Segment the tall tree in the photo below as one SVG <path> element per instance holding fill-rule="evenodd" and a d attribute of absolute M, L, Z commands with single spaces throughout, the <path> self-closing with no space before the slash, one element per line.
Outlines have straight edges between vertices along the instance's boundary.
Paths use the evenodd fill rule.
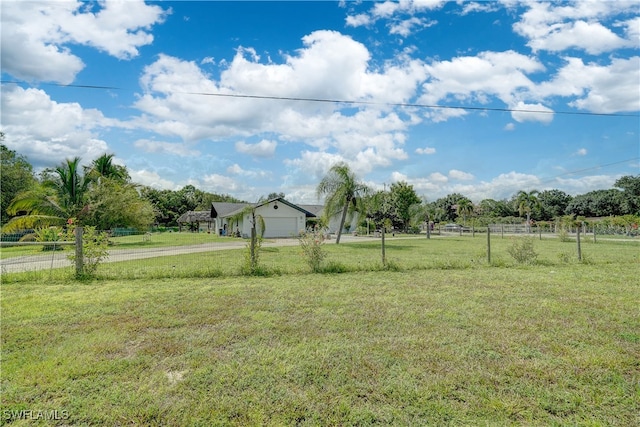
<path fill-rule="evenodd" d="M 565 210 L 566 214 L 570 215 L 590 217 L 600 217 L 616 215 L 622 215 L 624 212 L 624 197 L 622 191 L 615 189 L 610 189 L 606 190 L 596 190 L 574 197 Z"/>
<path fill-rule="evenodd" d="M 91 207 L 85 221 L 101 230 L 108 230 L 117 227 L 134 228 L 140 230 L 145 230 L 154 223 L 155 215 L 153 206 L 149 200 L 140 196 L 136 185 L 129 183 L 124 183 L 113 179 L 103 178 L 99 185 L 92 185 L 88 193 L 88 202 Z"/>
<path fill-rule="evenodd" d="M 540 217 L 537 219 L 544 220 L 549 220 L 560 217 L 564 214 L 566 208 L 571 201 L 573 197 L 560 190 L 554 189 L 552 190 L 546 190 L 541 192 L 537 195 L 540 209 Z"/>
<path fill-rule="evenodd" d="M 496 218 L 504 217 L 515 216 L 515 212 L 513 208 L 508 201 L 504 200 L 484 199 L 479 204 L 478 208 L 480 215 L 487 217 L 491 217 Z"/>
<path fill-rule="evenodd" d="M 391 184 L 389 194 L 390 192 L 391 199 L 396 216 L 400 219 L 404 231 L 407 232 L 411 218 L 410 206 L 420 203 L 420 199 L 414 190 L 413 186 L 403 181 L 400 181 L 395 183 Z"/>
<path fill-rule="evenodd" d="M 435 203 L 430 203 L 424 198 L 421 203 L 415 204 L 410 207 L 412 221 L 419 224 L 426 223 L 426 236 L 429 240 L 431 236 L 431 222 L 438 222 L 442 219 L 443 213 L 441 208 L 437 207 Z"/>
<path fill-rule="evenodd" d="M 70 218 L 82 219 L 83 215 L 87 213 L 86 195 L 89 182 L 80 172 L 80 158 L 77 157 L 73 159 L 68 159 L 53 170 L 45 171 L 42 185 L 32 190 L 21 193 L 14 198 L 7 211 L 11 215 L 24 214 L 13 218 L 7 223 L 6 230 L 25 229 L 64 223 Z"/>
<path fill-rule="evenodd" d="M 624 176 L 620 178 L 614 183 L 614 187 L 619 188 L 623 190 L 623 202 L 622 209 L 625 214 L 640 215 L 640 175 L 634 176 L 628 175 L 630 176 Z"/>
<path fill-rule="evenodd" d="M 272 192 L 262 199 L 269 200 L 280 198 L 285 198 L 285 193 L 281 192 L 277 193 L 275 192 Z"/>
<path fill-rule="evenodd" d="M 456 217 L 456 210 L 454 206 L 457 205 L 458 201 L 465 198 L 467 198 L 461 194 L 457 193 L 452 193 L 442 198 L 438 199 L 434 202 L 435 206 L 440 209 L 443 213 L 442 220 L 447 221 L 455 221 Z"/>
<path fill-rule="evenodd" d="M 336 242 L 338 245 L 350 207 L 357 210 L 357 205 L 358 199 L 368 194 L 369 190 L 367 186 L 359 181 L 347 164 L 341 162 L 331 167 L 327 174 L 319 183 L 316 190 L 318 198 L 325 196 L 325 214 L 329 217 L 341 211 L 341 217 Z"/>
<path fill-rule="evenodd" d="M 474 210 L 474 206 L 471 200 L 465 197 L 466 198 L 459 199 L 456 205 L 456 211 L 458 216 L 463 218 L 463 223 L 466 227 L 466 222 L 467 218 L 473 214 Z"/>
<path fill-rule="evenodd" d="M 114 164 L 113 161 L 114 154 L 107 154 L 105 153 L 93 161 L 91 165 L 85 168 L 85 175 L 88 179 L 95 180 L 99 180 L 102 178 L 106 178 L 121 182 L 127 182 L 131 179 L 126 168 L 126 167 Z"/>
<path fill-rule="evenodd" d="M 33 188 L 37 183 L 33 173 L 32 165 L 28 162 L 27 158 L 9 149 L 4 145 L 0 143 L 0 157 L 1 161 L 0 168 L 0 188 L 1 192 L 0 199 L 0 204 L 1 210 L 0 215 L 2 224 L 8 221 L 9 215 L 7 212 L 7 207 L 18 194 Z M 4 139 L 4 134 L 0 133 L 0 141 Z"/>
<path fill-rule="evenodd" d="M 392 219 L 395 215 L 395 209 L 393 205 L 393 198 L 390 192 L 386 191 L 379 191 L 372 194 L 368 194 L 364 197 L 363 208 L 365 211 L 368 218 L 372 219 L 377 229 L 379 229 L 381 233 L 381 258 L 382 264 L 386 266 L 386 255 L 385 232 L 387 228 L 392 226 Z"/>
<path fill-rule="evenodd" d="M 531 214 L 534 208 L 539 207 L 539 201 L 537 195 L 540 193 L 536 190 L 533 190 L 529 192 L 523 191 L 519 191 L 516 196 L 516 202 L 519 215 L 522 216 L 526 214 L 527 221 L 526 222 L 527 232 L 530 232 L 531 218 Z"/>

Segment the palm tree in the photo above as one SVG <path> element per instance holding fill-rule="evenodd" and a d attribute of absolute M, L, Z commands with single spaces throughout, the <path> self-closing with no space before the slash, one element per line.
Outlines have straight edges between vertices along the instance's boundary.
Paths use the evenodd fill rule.
<path fill-rule="evenodd" d="M 329 217 L 338 212 L 342 211 L 341 218 L 336 241 L 336 245 L 340 243 L 340 239 L 349 209 L 357 210 L 357 204 L 359 199 L 369 193 L 368 187 L 363 183 L 359 182 L 354 174 L 346 163 L 341 162 L 331 167 L 327 174 L 319 183 L 316 190 L 318 197 L 325 196 L 325 215 Z"/>
<path fill-rule="evenodd" d="M 11 215 L 24 214 L 11 219 L 5 227 L 6 231 L 64 224 L 69 218 L 78 218 L 89 209 L 86 203 L 86 194 L 90 180 L 79 174 L 79 167 L 80 157 L 69 159 L 54 169 L 41 185 L 34 189 L 20 194 L 12 201 L 6 211 Z"/>
<path fill-rule="evenodd" d="M 530 219 L 532 210 L 536 207 L 540 207 L 540 203 L 537 196 L 540 193 L 536 190 L 532 190 L 531 192 L 519 191 L 516 196 L 516 202 L 518 209 L 519 215 L 523 216 L 525 213 L 527 218 L 526 224 L 528 234 L 530 231 Z"/>
<path fill-rule="evenodd" d="M 128 173 L 126 167 L 113 164 L 113 160 L 114 154 L 106 154 L 106 153 L 94 160 L 90 166 L 84 168 L 85 176 L 94 181 L 99 181 L 102 177 L 115 180 L 121 182 L 127 182 L 130 178 Z"/>
<path fill-rule="evenodd" d="M 467 217 L 473 214 L 474 210 L 474 206 L 470 199 L 465 198 L 461 198 L 457 203 L 456 211 L 458 216 L 463 216 L 463 223 L 466 227 L 466 221 Z"/>
<path fill-rule="evenodd" d="M 410 206 L 411 219 L 413 222 L 420 223 L 426 223 L 426 236 L 429 240 L 431 236 L 431 229 L 432 223 L 436 223 L 441 221 L 444 215 L 443 209 L 434 203 L 429 203 L 426 198 L 423 198 L 422 202 Z"/>

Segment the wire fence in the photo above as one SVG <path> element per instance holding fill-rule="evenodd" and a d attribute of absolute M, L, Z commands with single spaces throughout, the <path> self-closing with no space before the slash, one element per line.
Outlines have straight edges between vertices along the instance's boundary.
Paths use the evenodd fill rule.
<path fill-rule="evenodd" d="M 190 277 L 222 277 L 246 274 L 249 252 L 249 240 L 235 237 L 223 237 L 207 233 L 179 232 L 139 232 L 121 230 L 117 233 L 109 232 L 107 253 L 96 272 L 96 277 L 119 279 Z M 493 224 L 484 228 L 463 227 L 456 229 L 437 227 L 431 230 L 432 241 L 450 241 L 445 247 L 442 243 L 425 244 L 426 233 L 411 236 L 392 233 L 386 235 L 390 265 L 402 268 L 445 268 L 483 263 L 493 253 L 493 262 L 505 263 L 508 258 L 506 247 L 514 237 L 528 236 L 533 239 L 557 242 L 575 242 L 580 236 L 584 244 L 612 241 L 640 242 L 622 229 L 611 230 L 606 234 L 596 229 L 560 233 L 533 227 L 524 228 Z M 3 280 L 35 280 L 73 277 L 78 273 L 76 241 L 32 242 L 12 242 L 3 235 L 0 265 Z M 378 232 L 367 235 L 357 234 L 343 234 L 340 245 L 335 245 L 335 235 L 324 243 L 330 251 L 325 271 L 336 272 L 388 268 L 378 255 L 382 237 Z M 309 267 L 300 248 L 300 241 L 294 236 L 284 239 L 266 239 L 260 243 L 257 262 L 265 269 L 258 271 L 265 274 L 297 274 L 309 272 Z M 575 252 L 570 246 L 547 246 L 542 247 L 551 262 Z M 635 246 L 630 251 L 640 252 Z M 476 238 L 484 236 L 490 239 Z"/>

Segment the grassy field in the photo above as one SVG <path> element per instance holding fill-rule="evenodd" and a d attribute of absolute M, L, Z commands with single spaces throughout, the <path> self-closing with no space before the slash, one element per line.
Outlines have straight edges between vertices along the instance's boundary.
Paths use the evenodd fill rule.
<path fill-rule="evenodd" d="M 327 255 L 323 268 L 328 272 L 377 271 L 387 269 L 402 271 L 426 269 L 459 269 L 478 268 L 487 264 L 487 237 L 479 234 L 475 238 L 455 235 L 428 240 L 423 236 L 405 237 L 387 240 L 386 249 L 387 267 L 382 265 L 380 239 L 361 237 L 358 243 L 324 244 Z M 180 255 L 167 251 L 167 256 L 145 259 L 132 259 L 128 261 L 101 264 L 97 273 L 98 279 L 141 279 L 227 277 L 241 274 L 245 250 L 240 239 L 218 238 L 202 234 L 190 234 L 197 240 L 189 240 L 189 234 L 174 233 L 179 239 L 175 240 L 177 250 L 191 241 L 193 245 L 207 240 L 218 239 L 211 242 L 212 251 Z M 582 239 L 583 264 L 624 264 L 638 265 L 640 261 L 640 240 L 609 240 L 601 239 L 595 244 L 592 239 Z M 310 272 L 299 246 L 281 247 L 264 246 L 260 252 L 260 263 L 266 275 L 301 274 Z M 536 254 L 535 265 L 550 267 L 578 263 L 575 241 L 562 242 L 555 238 L 543 238 L 531 237 Z M 59 269 L 49 269 L 19 274 L 2 274 L 3 283 L 60 280 L 72 278 L 74 271 L 73 267 Z M 494 235 L 491 242 L 492 267 L 511 267 L 517 264 L 508 252 L 509 248 L 520 240 L 519 236 L 502 238 Z M 134 240 L 116 245 L 112 249 L 142 250 L 167 246 L 167 240 L 157 238 L 152 248 Z M 239 249 L 219 251 L 213 250 L 217 244 L 224 244 L 230 242 L 240 243 Z M 41 254 L 44 259 L 52 254 Z"/>
<path fill-rule="evenodd" d="M 584 244 L 586 262 L 578 263 L 574 255 L 575 243 L 536 241 L 537 263 L 517 266 L 506 252 L 512 240 L 493 240 L 494 265 L 486 265 L 483 239 L 464 238 L 389 240 L 388 255 L 396 271 L 385 271 L 379 263 L 379 242 L 327 246 L 330 263 L 341 265 L 347 272 L 340 274 L 309 274 L 297 248 L 266 248 L 260 261 L 278 273 L 270 277 L 247 277 L 222 274 L 218 277 L 186 277 L 187 268 L 202 265 L 201 254 L 150 260 L 144 269 L 136 261 L 101 265 L 101 279 L 89 282 L 7 280 L 2 285 L 2 355 L 0 424 L 32 425 L 34 413 L 57 410 L 62 419 L 41 424 L 78 425 L 474 425 L 545 425 L 627 426 L 640 424 L 640 250 L 635 242 Z M 172 278 L 153 278 L 151 271 L 165 268 L 165 260 L 177 266 Z M 137 269 L 140 279 L 113 279 L 112 267 L 124 274 Z M 227 262 L 239 256 L 235 255 L 218 255 Z"/>

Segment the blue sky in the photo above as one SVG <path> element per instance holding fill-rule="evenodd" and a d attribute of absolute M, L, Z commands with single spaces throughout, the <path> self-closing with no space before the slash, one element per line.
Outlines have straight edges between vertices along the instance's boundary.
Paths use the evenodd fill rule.
<path fill-rule="evenodd" d="M 282 192 L 294 203 L 316 203 L 315 186 L 335 162 L 346 161 L 361 179 L 377 189 L 405 180 L 430 201 L 456 191 L 475 200 L 507 198 L 519 190 L 559 189 L 574 195 L 611 187 L 619 176 L 640 173 L 640 5 L 637 1 L 519 2 L 510 0 L 485 2 L 408 1 L 392 2 L 242 2 L 83 2 L 65 1 L 47 2 L 2 0 L 2 73 L 1 130 L 6 134 L 5 145 L 27 157 L 37 169 L 52 166 L 79 155 L 85 164 L 107 151 L 128 168 L 134 182 L 162 189 L 178 189 L 190 183 L 200 189 L 252 201 L 271 192 Z"/>

